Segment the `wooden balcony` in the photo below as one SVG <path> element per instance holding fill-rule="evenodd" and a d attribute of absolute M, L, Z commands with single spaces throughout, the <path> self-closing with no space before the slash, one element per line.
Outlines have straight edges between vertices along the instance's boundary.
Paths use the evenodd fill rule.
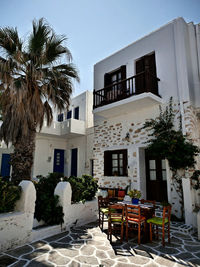
<path fill-rule="evenodd" d="M 128 98 L 132 96 L 137 95 L 144 93 L 152 93 L 155 95 L 159 96 L 158 93 L 158 81 L 160 81 L 160 79 L 151 74 L 150 70 L 146 70 L 133 76 L 129 78 L 105 87 L 105 88 L 93 92 L 94 102 L 93 109 L 107 105 L 124 99 Z"/>

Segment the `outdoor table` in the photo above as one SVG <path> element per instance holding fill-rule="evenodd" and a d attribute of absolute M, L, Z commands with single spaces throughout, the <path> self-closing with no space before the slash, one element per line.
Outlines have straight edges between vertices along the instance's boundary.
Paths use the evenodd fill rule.
<path fill-rule="evenodd" d="M 130 201 L 120 201 L 122 202 L 117 202 L 117 204 L 122 205 L 132 205 L 136 206 L 139 205 L 141 209 L 141 215 L 145 217 L 145 223 L 147 224 L 147 220 L 150 218 L 152 218 L 155 212 L 155 209 L 153 205 L 148 203 L 144 204 L 138 203 L 140 204 L 132 204 L 132 202 Z M 145 226 L 147 226 L 146 229 L 145 240 L 146 242 L 149 241 L 149 229 L 148 225 Z"/>

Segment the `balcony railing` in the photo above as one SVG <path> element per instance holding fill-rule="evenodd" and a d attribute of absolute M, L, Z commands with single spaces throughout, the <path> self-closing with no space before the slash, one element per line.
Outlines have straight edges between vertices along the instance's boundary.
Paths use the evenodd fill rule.
<path fill-rule="evenodd" d="M 105 88 L 102 89 L 97 91 L 94 90 L 93 95 L 94 99 L 94 103 L 93 107 L 94 109 L 111 103 L 119 101 L 126 98 L 146 92 L 150 92 L 156 95 L 158 95 L 158 81 L 160 81 L 160 79 L 156 77 L 157 76 L 151 74 L 149 70 L 147 70 L 139 73 L 129 78 L 105 87 Z"/>

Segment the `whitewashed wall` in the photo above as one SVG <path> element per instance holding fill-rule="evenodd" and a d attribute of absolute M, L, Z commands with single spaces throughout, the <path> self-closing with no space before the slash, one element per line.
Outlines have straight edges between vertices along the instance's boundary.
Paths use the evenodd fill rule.
<path fill-rule="evenodd" d="M 38 175 L 42 175 L 46 176 L 49 173 L 53 172 L 54 158 L 54 149 L 62 149 L 66 150 L 67 142 L 67 140 L 62 138 L 50 137 L 46 136 L 42 136 L 38 133 L 36 139 L 36 144 L 33 169 L 33 175 L 31 176 L 35 177 Z"/>
<path fill-rule="evenodd" d="M 33 223 L 33 219 L 35 207 L 36 193 L 35 188 L 32 182 L 28 181 L 23 181 L 19 184 L 22 188 L 22 192 L 20 200 L 16 204 L 15 211 L 13 212 L 0 214 L 0 251 L 4 251 L 11 248 L 24 244 L 28 241 L 31 234 Z"/>

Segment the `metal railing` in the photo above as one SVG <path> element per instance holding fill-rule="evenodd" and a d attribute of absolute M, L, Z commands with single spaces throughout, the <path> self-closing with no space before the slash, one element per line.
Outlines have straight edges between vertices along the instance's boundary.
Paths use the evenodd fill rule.
<path fill-rule="evenodd" d="M 158 81 L 160 81 L 160 79 L 153 75 L 148 70 L 139 73 L 129 78 L 105 87 L 104 88 L 97 91 L 94 90 L 93 94 L 94 102 L 93 106 L 94 110 L 95 108 L 103 106 L 132 96 L 146 92 L 151 92 L 157 95 L 158 95 Z"/>

